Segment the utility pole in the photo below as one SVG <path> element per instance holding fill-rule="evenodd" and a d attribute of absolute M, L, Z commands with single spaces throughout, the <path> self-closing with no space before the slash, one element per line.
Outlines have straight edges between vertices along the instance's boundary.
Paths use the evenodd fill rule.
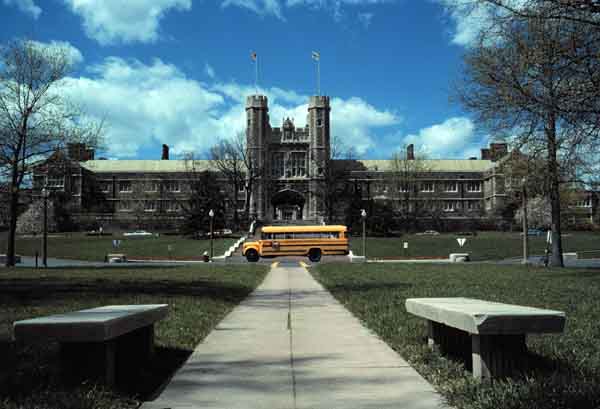
<path fill-rule="evenodd" d="M 526 178 L 522 178 L 522 218 L 523 240 L 523 258 L 522 263 L 527 265 L 528 261 L 528 231 L 527 208 L 527 201 L 526 182 Z"/>

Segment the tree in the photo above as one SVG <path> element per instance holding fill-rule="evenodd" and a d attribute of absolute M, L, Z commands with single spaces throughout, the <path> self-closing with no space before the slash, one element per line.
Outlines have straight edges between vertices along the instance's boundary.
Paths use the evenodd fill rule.
<path fill-rule="evenodd" d="M 214 215 L 214 229 L 221 229 L 225 227 L 226 209 L 226 198 L 218 179 L 219 175 L 214 172 L 205 170 L 191 157 L 186 160 L 186 180 L 188 181 L 190 190 L 188 198 L 179 202 L 185 219 L 183 226 L 183 232 L 188 233 L 207 232 L 210 228 L 210 220 L 209 213 L 212 208 Z"/>
<path fill-rule="evenodd" d="M 414 155 L 414 149 L 413 145 L 409 145 L 402 150 L 393 154 L 391 163 L 392 169 L 388 177 L 389 183 L 389 193 L 393 200 L 393 205 L 396 212 L 400 214 L 405 223 L 402 224 L 406 226 L 412 223 L 414 228 L 417 219 L 424 211 L 423 201 L 419 200 L 419 193 L 421 190 L 422 176 L 430 171 L 422 154 Z"/>
<path fill-rule="evenodd" d="M 581 27 L 571 21 L 535 18 L 497 20 L 492 39 L 483 32 L 477 46 L 469 50 L 464 57 L 465 67 L 463 80 L 456 91 L 462 104 L 477 115 L 478 121 L 497 133 L 513 133 L 516 147 L 523 148 L 532 160 L 544 159 L 545 165 L 543 173 L 552 209 L 552 219 L 553 251 L 551 265 L 563 266 L 561 236 L 560 185 L 564 180 L 563 176 L 576 160 L 583 160 L 579 146 L 595 146 L 598 142 L 598 115 L 591 109 L 582 109 L 581 93 L 594 85 L 590 75 L 582 74 L 581 67 L 571 64 L 571 59 L 564 58 L 565 50 L 579 48 L 572 45 L 584 43 L 591 34 L 589 29 Z"/>
<path fill-rule="evenodd" d="M 6 266 L 15 266 L 15 238 L 19 199 L 25 177 L 31 172 L 34 162 L 65 146 L 68 141 L 82 142 L 92 146 L 97 146 L 103 125 L 85 121 L 80 111 L 74 107 L 60 95 L 60 89 L 72 66 L 72 61 L 66 49 L 54 46 L 46 47 L 28 40 L 18 40 L 0 47 L 0 167 L 6 171 L 9 188 L 9 229 Z"/>
<path fill-rule="evenodd" d="M 230 199 L 233 204 L 233 223 L 236 230 L 239 230 L 239 222 L 237 201 L 238 193 L 241 187 L 246 188 L 247 160 L 244 133 L 238 133 L 235 138 L 221 140 L 210 149 L 210 157 L 218 171 L 227 179 L 230 186 Z M 247 189 L 246 191 L 246 205 L 250 201 Z M 245 214 L 247 219 L 249 209 L 245 204 Z"/>
<path fill-rule="evenodd" d="M 320 208 L 324 209 L 326 219 L 329 224 L 333 223 L 338 219 L 337 215 L 346 213 L 340 207 L 347 204 L 346 198 L 350 189 L 348 182 L 348 176 L 353 160 L 354 151 L 344 145 L 339 137 L 334 136 L 331 142 L 329 154 L 323 161 L 317 165 L 323 169 L 321 177 L 321 188 L 314 192 L 315 195 L 320 204 Z M 318 158 L 313 158 L 314 162 Z"/>

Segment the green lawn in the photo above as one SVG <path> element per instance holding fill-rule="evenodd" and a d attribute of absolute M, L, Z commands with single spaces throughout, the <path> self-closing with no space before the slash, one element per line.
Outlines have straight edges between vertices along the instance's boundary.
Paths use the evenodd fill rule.
<path fill-rule="evenodd" d="M 130 258 L 140 257 L 147 258 L 200 258 L 204 251 L 210 251 L 210 240 L 197 240 L 175 236 L 162 235 L 158 237 L 146 237 L 128 238 L 120 235 L 100 237 L 87 236 L 82 233 L 73 233 L 57 236 L 51 235 L 48 240 L 48 257 L 67 258 L 95 261 L 103 261 L 106 254 L 115 252 L 124 253 Z M 17 238 L 17 254 L 33 256 L 37 252 L 41 255 L 41 236 L 36 238 Z M 214 256 L 222 255 L 230 246 L 234 244 L 237 238 L 214 239 Z M 0 239 L 0 253 L 5 253 L 6 247 L 6 241 Z M 113 239 L 121 240 L 120 248 L 115 250 L 112 246 Z M 171 245 L 171 252 L 168 251 Z"/>
<path fill-rule="evenodd" d="M 226 314 L 252 291 L 263 280 L 269 266 L 257 265 L 202 265 L 197 267 L 104 269 L 50 269 L 42 271 L 33 269 L 0 269 L 0 408 L 94 408 L 137 407 L 141 401 L 149 398 L 187 358 L 194 348 Z M 140 304 L 145 303 L 169 303 L 169 316 L 156 325 L 157 352 L 153 360 L 139 370 L 130 383 L 122 383 L 120 391 L 111 391 L 95 385 L 66 386 L 61 383 L 58 371 L 58 344 L 50 343 L 34 346 L 17 346 L 12 340 L 12 323 L 16 320 L 112 304 Z"/>
<path fill-rule="evenodd" d="M 449 253 L 466 252 L 471 254 L 472 260 L 494 260 L 522 256 L 522 237 L 519 233 L 499 232 L 482 232 L 475 236 L 464 236 L 467 240 L 462 250 L 456 239 L 463 236 L 452 234 L 442 234 L 438 236 L 431 236 L 405 235 L 399 238 L 381 238 L 367 237 L 367 257 L 372 258 L 399 257 L 448 257 Z M 600 253 L 600 233 L 576 232 L 563 234 L 563 248 L 564 252 L 596 251 L 598 253 L 582 253 L 580 257 L 598 257 Z M 544 254 L 545 242 L 545 237 L 539 237 L 529 236 L 530 254 L 539 255 Z M 350 244 L 352 250 L 355 255 L 362 255 L 362 238 L 352 236 Z M 408 250 L 403 249 L 403 242 L 408 242 Z"/>
<path fill-rule="evenodd" d="M 396 265 L 384 264 L 321 264 L 312 270 L 313 274 L 350 310 L 405 358 L 441 392 L 453 407 L 467 409 L 560 409 L 564 408 L 595 409 L 600 407 L 600 322 L 600 270 L 550 269 L 520 266 L 504 266 L 485 264 L 438 265 L 408 264 Z M 528 337 L 528 346 L 535 364 L 523 378 L 484 384 L 474 380 L 463 364 L 429 351 L 426 345 L 426 322 L 407 313 L 404 306 L 407 297 L 447 297 L 451 296 L 468 297 L 566 311 L 567 323 L 564 335 L 533 335 Z"/>

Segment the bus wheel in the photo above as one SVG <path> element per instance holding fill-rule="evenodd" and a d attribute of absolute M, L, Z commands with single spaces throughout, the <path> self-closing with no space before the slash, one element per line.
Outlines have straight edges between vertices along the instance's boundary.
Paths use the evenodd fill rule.
<path fill-rule="evenodd" d="M 246 257 L 248 262 L 257 262 L 259 259 L 259 255 L 257 251 L 253 249 L 249 249 L 246 253 Z"/>
<path fill-rule="evenodd" d="M 321 258 L 321 250 L 319 249 L 313 249 L 315 248 L 311 249 L 310 250 L 308 254 L 309 260 L 312 262 L 319 262 Z"/>

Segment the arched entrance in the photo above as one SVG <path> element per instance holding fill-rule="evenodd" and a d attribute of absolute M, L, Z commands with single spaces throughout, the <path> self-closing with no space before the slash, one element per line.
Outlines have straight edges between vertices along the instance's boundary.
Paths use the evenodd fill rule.
<path fill-rule="evenodd" d="M 295 190 L 289 189 L 285 189 L 274 194 L 271 201 L 273 208 L 273 220 L 289 221 L 302 220 L 303 211 L 305 203 L 305 199 L 301 193 Z"/>

